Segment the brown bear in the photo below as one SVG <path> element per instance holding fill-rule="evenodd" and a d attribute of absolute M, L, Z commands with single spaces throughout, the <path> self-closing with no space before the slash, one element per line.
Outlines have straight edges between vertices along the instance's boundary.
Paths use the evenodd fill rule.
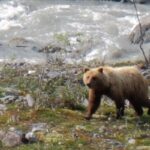
<path fill-rule="evenodd" d="M 116 108 L 116 117 L 117 119 L 122 118 L 120 117 L 124 115 L 125 100 L 128 99 L 135 110 L 138 116 L 142 116 L 143 112 L 143 111 L 142 107 L 146 107 L 149 108 L 148 113 L 149 115 L 150 113 L 150 102 L 148 99 L 148 84 L 136 66 L 122 67 L 116 67 L 104 66 L 102 67 L 89 69 L 85 69 L 83 77 L 83 80 L 84 84 L 88 86 L 89 90 L 89 96 L 87 112 L 86 119 L 91 119 L 93 113 L 95 113 L 99 106 L 101 101 L 101 95 L 105 95 L 110 98 L 115 102 Z"/>

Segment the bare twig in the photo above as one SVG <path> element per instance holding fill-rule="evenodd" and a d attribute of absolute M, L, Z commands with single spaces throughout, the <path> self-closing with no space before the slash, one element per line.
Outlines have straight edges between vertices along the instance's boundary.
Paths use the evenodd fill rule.
<path fill-rule="evenodd" d="M 144 57 L 146 65 L 148 66 L 149 64 L 148 58 L 147 58 L 145 53 L 143 47 L 142 47 L 144 42 L 143 35 L 144 37 L 143 33 L 144 34 L 142 31 L 142 27 L 138 13 L 138 10 L 137 9 L 135 0 L 133 0 L 134 7 L 136 12 L 136 16 L 139 23 L 140 32 L 141 36 L 140 45 L 140 49 Z"/>

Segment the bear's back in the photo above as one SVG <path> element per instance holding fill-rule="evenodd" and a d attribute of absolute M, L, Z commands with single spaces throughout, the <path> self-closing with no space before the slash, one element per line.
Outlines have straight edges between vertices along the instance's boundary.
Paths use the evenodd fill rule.
<path fill-rule="evenodd" d="M 138 67 L 133 66 L 129 67 L 121 67 L 111 68 L 111 74 L 109 74 L 110 78 L 110 80 L 112 87 L 112 88 L 115 87 L 119 88 L 114 90 L 118 90 L 114 92 L 120 91 L 123 95 L 125 98 L 129 98 L 131 96 L 141 98 L 147 98 L 148 89 L 148 85 L 146 81 L 140 72 L 137 68 Z"/>

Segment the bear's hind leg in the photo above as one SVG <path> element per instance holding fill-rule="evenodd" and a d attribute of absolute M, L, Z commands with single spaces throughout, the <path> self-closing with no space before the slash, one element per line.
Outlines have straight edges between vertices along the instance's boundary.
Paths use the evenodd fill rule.
<path fill-rule="evenodd" d="M 142 116 L 143 114 L 143 110 L 141 104 L 133 102 L 134 101 L 130 101 L 132 105 L 134 108 L 134 109 L 136 112 L 138 116 Z"/>
<path fill-rule="evenodd" d="M 121 101 L 115 101 L 117 111 L 116 109 L 116 119 L 120 119 L 123 115 L 124 117 L 124 107 L 125 109 L 124 105 L 124 101 L 123 100 Z"/>
<path fill-rule="evenodd" d="M 147 114 L 150 115 L 150 99 L 147 99 L 143 101 L 143 105 L 141 106 L 146 107 L 148 108 L 148 110 Z"/>

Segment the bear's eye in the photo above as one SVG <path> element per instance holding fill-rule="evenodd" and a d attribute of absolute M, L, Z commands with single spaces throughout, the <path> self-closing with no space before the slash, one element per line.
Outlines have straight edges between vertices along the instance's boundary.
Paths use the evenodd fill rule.
<path fill-rule="evenodd" d="M 91 79 L 95 80 L 98 78 L 94 77 Z"/>
<path fill-rule="evenodd" d="M 89 79 L 89 76 L 87 76 L 87 79 Z"/>

